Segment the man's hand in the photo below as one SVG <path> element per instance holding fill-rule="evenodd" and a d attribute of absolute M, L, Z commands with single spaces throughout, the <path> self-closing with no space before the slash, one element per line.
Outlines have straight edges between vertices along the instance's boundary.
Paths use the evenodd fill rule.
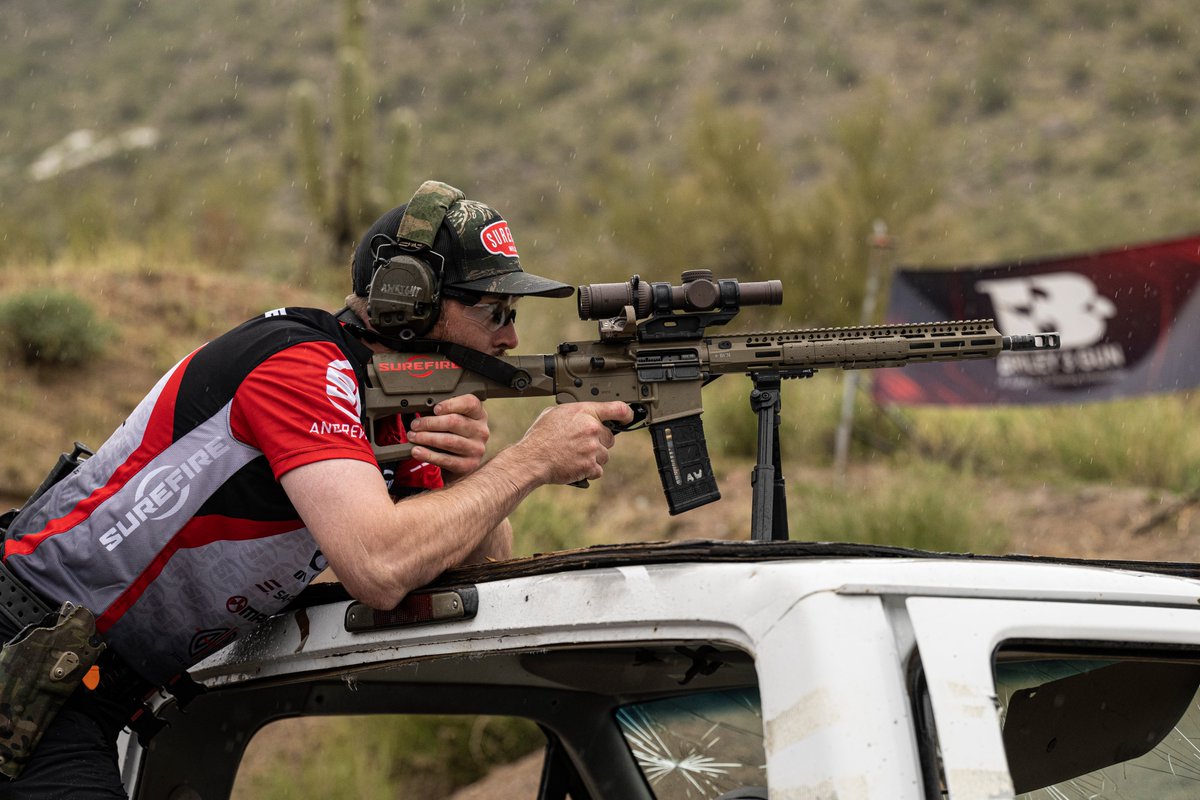
<path fill-rule="evenodd" d="M 583 479 L 599 479 L 603 474 L 603 467 L 608 461 L 608 450 L 614 445 L 614 433 L 603 423 L 612 420 L 626 425 L 633 420 L 633 411 L 625 402 L 614 401 L 602 403 L 571 403 L 545 409 L 514 448 L 519 449 L 535 474 L 541 473 L 545 483 L 566 484 Z"/>
<path fill-rule="evenodd" d="M 439 467 L 448 472 L 460 476 L 472 473 L 482 465 L 490 432 L 483 404 L 475 395 L 463 395 L 450 398 L 439 403 L 433 408 L 433 415 L 415 418 L 409 428 L 408 439 L 414 446 L 411 457 Z"/>

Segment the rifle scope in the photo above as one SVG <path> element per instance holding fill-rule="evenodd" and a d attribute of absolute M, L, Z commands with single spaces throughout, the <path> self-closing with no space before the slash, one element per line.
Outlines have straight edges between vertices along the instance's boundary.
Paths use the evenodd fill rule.
<path fill-rule="evenodd" d="M 633 307 L 637 319 L 677 312 L 702 312 L 717 309 L 735 311 L 742 305 L 782 305 L 783 288 L 780 280 L 741 282 L 735 279 L 713 279 L 711 270 L 698 269 L 683 272 L 680 286 L 664 282 L 645 282 L 637 276 L 626 282 L 582 285 L 578 287 L 578 313 L 581 320 L 601 320 L 619 316 L 627 306 Z"/>

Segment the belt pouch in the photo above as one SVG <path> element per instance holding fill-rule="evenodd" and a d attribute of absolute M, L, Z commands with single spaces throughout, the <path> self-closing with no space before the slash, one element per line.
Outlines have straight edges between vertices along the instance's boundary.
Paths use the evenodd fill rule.
<path fill-rule="evenodd" d="M 0 774 L 14 780 L 28 762 L 40 739 L 65 701 L 78 686 L 105 647 L 96 634 L 95 618 L 88 609 L 65 602 L 56 615 L 48 615 L 42 623 L 28 626 L 0 650 Z"/>

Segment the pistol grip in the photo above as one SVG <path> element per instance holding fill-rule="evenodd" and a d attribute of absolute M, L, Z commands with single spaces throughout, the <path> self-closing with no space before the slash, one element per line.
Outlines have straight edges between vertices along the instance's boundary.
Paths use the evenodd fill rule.
<path fill-rule="evenodd" d="M 603 425 L 613 432 L 614 436 L 619 433 L 628 430 L 645 419 L 647 412 L 646 407 L 639 404 L 630 404 L 634 411 L 634 419 L 627 426 L 612 420 L 603 421 Z M 587 489 L 590 485 L 588 479 L 580 479 L 579 481 L 573 482 L 568 485 L 578 488 Z"/>

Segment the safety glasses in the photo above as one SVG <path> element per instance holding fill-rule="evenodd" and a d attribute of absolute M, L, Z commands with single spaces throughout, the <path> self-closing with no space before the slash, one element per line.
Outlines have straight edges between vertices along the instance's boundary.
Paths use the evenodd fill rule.
<path fill-rule="evenodd" d="M 463 313 L 465 317 L 482 326 L 492 333 L 515 321 L 517 312 L 515 306 L 518 298 L 505 298 L 503 299 L 480 302 L 473 305 L 465 306 Z"/>

